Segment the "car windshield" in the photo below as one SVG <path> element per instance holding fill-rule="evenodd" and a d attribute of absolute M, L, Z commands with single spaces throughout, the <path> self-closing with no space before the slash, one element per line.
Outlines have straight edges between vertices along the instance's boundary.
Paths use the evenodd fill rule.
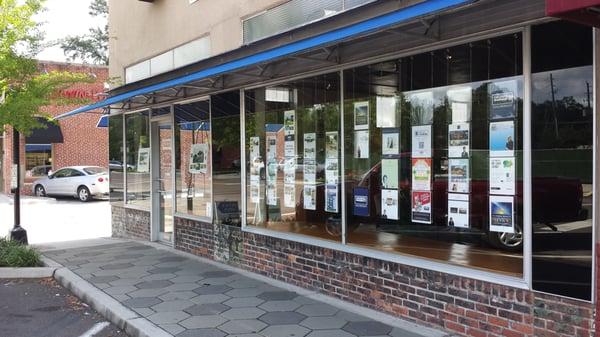
<path fill-rule="evenodd" d="M 86 174 L 90 175 L 94 175 L 107 173 L 107 171 L 105 168 L 99 167 L 87 167 L 83 168 L 83 170 Z"/>

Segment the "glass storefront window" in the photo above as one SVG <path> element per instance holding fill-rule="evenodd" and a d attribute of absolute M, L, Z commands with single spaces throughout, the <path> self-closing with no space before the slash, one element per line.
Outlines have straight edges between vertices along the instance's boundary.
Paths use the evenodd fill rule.
<path fill-rule="evenodd" d="M 149 116 L 148 111 L 136 113 L 125 116 L 126 138 L 126 161 L 125 165 L 126 169 L 127 182 L 126 184 L 127 204 L 150 208 L 151 185 L 150 168 L 151 162 Z"/>
<path fill-rule="evenodd" d="M 210 103 L 206 100 L 174 106 L 175 116 L 175 160 L 176 182 L 176 211 L 183 214 L 208 218 L 212 217 L 212 181 Z"/>
<path fill-rule="evenodd" d="M 337 241 L 341 241 L 341 189 L 339 172 L 341 163 L 340 148 L 340 85 L 339 72 L 269 87 L 245 91 L 246 171 L 247 224 L 284 232 L 307 235 Z"/>
<path fill-rule="evenodd" d="M 123 161 L 123 115 L 117 115 L 108 117 L 109 139 L 109 173 L 110 195 L 110 199 L 111 203 L 119 205 L 122 204 L 124 196 L 124 177 L 125 167 Z"/>
<path fill-rule="evenodd" d="M 39 177 L 46 176 L 51 169 L 52 165 L 52 153 L 51 144 L 25 144 L 25 154 L 27 177 Z"/>

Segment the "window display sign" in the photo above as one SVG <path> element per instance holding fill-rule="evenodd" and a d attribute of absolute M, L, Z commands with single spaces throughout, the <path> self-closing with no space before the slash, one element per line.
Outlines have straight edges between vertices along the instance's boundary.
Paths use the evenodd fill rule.
<path fill-rule="evenodd" d="M 325 192 L 326 201 L 325 204 L 325 211 L 328 212 L 337 213 L 338 211 L 338 186 L 336 185 L 326 185 Z"/>
<path fill-rule="evenodd" d="M 449 124 L 448 141 L 448 157 L 453 158 L 469 158 L 469 151 L 470 147 L 469 140 L 470 127 L 469 123 L 459 123 L 455 124 Z"/>
<path fill-rule="evenodd" d="M 249 140 L 249 148 L 250 158 L 253 162 L 256 158 L 260 157 L 260 138 L 258 137 L 250 137 Z"/>
<path fill-rule="evenodd" d="M 369 101 L 363 101 L 361 102 L 354 102 L 354 130 L 364 130 L 369 128 Z"/>
<path fill-rule="evenodd" d="M 317 196 L 316 185 L 305 185 L 304 188 L 303 198 L 304 200 L 304 209 L 309 210 L 317 210 L 316 206 L 317 202 L 316 200 Z"/>
<path fill-rule="evenodd" d="M 425 125 L 421 126 L 412 126 L 412 158 L 428 158 L 432 157 L 431 145 L 431 141 L 432 129 L 431 125 Z"/>
<path fill-rule="evenodd" d="M 469 193 L 469 159 L 449 159 L 449 178 L 448 180 L 449 184 L 448 189 L 450 192 Z"/>
<path fill-rule="evenodd" d="M 469 194 L 452 194 L 448 193 L 448 226 L 452 227 L 463 228 L 469 228 Z"/>
<path fill-rule="evenodd" d="M 355 187 L 353 191 L 353 214 L 357 216 L 369 216 L 369 192 L 368 188 L 362 187 Z"/>
<path fill-rule="evenodd" d="M 316 134 L 314 133 L 305 133 L 304 136 L 304 158 L 307 159 L 315 159 L 316 157 Z"/>
<path fill-rule="evenodd" d="M 355 131 L 354 148 L 354 157 L 357 159 L 369 159 L 369 130 L 362 130 L 360 131 Z"/>
<path fill-rule="evenodd" d="M 284 164 L 284 183 L 289 184 L 294 184 L 295 182 L 295 159 L 293 158 L 286 158 Z"/>
<path fill-rule="evenodd" d="M 325 143 L 326 151 L 326 158 L 338 158 L 338 133 L 337 131 L 333 131 L 331 132 L 327 132 L 326 135 Z"/>
<path fill-rule="evenodd" d="M 493 232 L 514 233 L 514 198 L 507 196 L 496 196 L 490 195 L 490 226 L 489 230 Z"/>
<path fill-rule="evenodd" d="M 394 189 L 392 190 L 381 189 L 381 206 L 382 218 L 386 219 L 399 220 L 398 213 L 398 199 L 399 191 Z"/>
<path fill-rule="evenodd" d="M 431 197 L 431 191 L 413 191 L 411 200 L 412 200 L 412 222 L 431 224 L 432 220 L 431 213 L 432 208 Z"/>
<path fill-rule="evenodd" d="M 260 199 L 260 182 L 258 181 L 252 181 L 251 179 L 250 186 L 250 198 L 252 203 L 259 203 Z"/>
<path fill-rule="evenodd" d="M 381 162 L 382 173 L 381 174 L 381 185 L 383 189 L 398 189 L 398 159 L 383 159 Z"/>
<path fill-rule="evenodd" d="M 377 127 L 384 128 L 392 128 L 397 127 L 396 122 L 396 97 L 390 96 L 376 96 L 376 123 Z"/>
<path fill-rule="evenodd" d="M 516 111 L 517 105 L 516 94 L 518 89 L 516 80 L 509 80 L 511 81 L 495 82 L 491 83 L 488 88 L 489 89 L 490 105 L 490 120 L 508 119 L 516 118 Z"/>
<path fill-rule="evenodd" d="M 136 170 L 140 173 L 146 173 L 150 171 L 150 148 L 139 148 L 138 153 Z M 16 169 L 15 171 L 12 172 L 16 172 Z"/>
<path fill-rule="evenodd" d="M 295 141 L 291 140 L 291 141 L 286 140 L 284 143 L 284 155 L 287 157 L 291 157 L 295 156 Z"/>
<path fill-rule="evenodd" d="M 472 91 L 471 87 L 459 87 L 461 88 L 449 89 L 447 92 L 448 101 L 450 102 L 451 112 L 451 123 L 457 123 L 466 122 L 470 121 L 471 114 L 472 100 Z"/>
<path fill-rule="evenodd" d="M 427 92 L 410 93 L 406 95 L 412 109 L 411 113 L 412 125 L 428 125 L 433 124 L 433 115 L 434 99 L 432 91 L 425 91 Z"/>
<path fill-rule="evenodd" d="M 514 121 L 504 121 L 502 122 L 494 122 L 490 123 L 490 157 L 514 157 L 514 152 L 515 145 L 514 136 L 515 133 L 514 128 Z"/>
<path fill-rule="evenodd" d="M 490 191 L 489 189 L 490 194 L 509 195 L 515 195 L 515 157 L 507 157 L 505 158 L 490 158 L 490 177 L 489 181 Z"/>
<path fill-rule="evenodd" d="M 269 183 L 267 184 L 266 195 L 266 201 L 267 205 L 272 206 L 276 206 L 277 204 L 277 191 L 275 183 Z"/>
<path fill-rule="evenodd" d="M 295 184 L 284 184 L 284 206 L 287 207 L 296 207 L 295 196 Z"/>
<path fill-rule="evenodd" d="M 325 172 L 325 176 L 326 184 L 338 184 L 339 180 L 339 166 L 338 159 L 326 159 L 325 167 L 326 171 Z"/>
<path fill-rule="evenodd" d="M 399 155 L 399 131 L 396 129 L 382 129 L 382 156 L 392 156 Z"/>
<path fill-rule="evenodd" d="M 431 158 L 420 158 L 416 159 L 412 159 L 412 190 L 429 191 L 431 188 L 431 168 L 432 162 Z"/>
<path fill-rule="evenodd" d="M 294 140 L 295 130 L 295 111 L 293 110 L 287 110 L 289 111 L 284 111 L 284 132 L 285 140 Z M 289 139 L 288 136 L 292 136 Z"/>
<path fill-rule="evenodd" d="M 304 182 L 310 184 L 316 184 L 316 162 L 313 160 L 308 160 L 308 159 L 304 161 L 303 169 L 304 177 Z"/>

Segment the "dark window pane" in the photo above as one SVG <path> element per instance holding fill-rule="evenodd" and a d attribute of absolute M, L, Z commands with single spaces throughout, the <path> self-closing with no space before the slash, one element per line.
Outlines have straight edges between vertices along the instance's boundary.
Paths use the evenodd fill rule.
<path fill-rule="evenodd" d="M 150 165 L 151 161 L 150 146 L 149 115 L 149 111 L 135 113 L 125 116 L 126 132 L 126 163 L 125 163 L 127 179 L 127 203 L 150 208 Z"/>
<path fill-rule="evenodd" d="M 537 73 L 552 70 L 577 67 L 591 65 L 593 56 L 592 29 L 588 27 L 563 21 L 534 26 L 532 29 L 532 72 Z"/>
<path fill-rule="evenodd" d="M 123 123 L 124 119 L 123 115 L 109 116 L 109 173 L 110 195 L 111 203 L 118 205 L 122 204 L 124 195 L 124 176 L 125 166 L 123 162 Z"/>

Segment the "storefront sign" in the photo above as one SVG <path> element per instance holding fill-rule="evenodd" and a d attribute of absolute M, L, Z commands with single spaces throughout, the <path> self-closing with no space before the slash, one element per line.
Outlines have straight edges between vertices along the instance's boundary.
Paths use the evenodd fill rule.
<path fill-rule="evenodd" d="M 355 187 L 353 191 L 353 214 L 357 216 L 369 216 L 369 195 L 368 188 L 362 187 Z"/>

